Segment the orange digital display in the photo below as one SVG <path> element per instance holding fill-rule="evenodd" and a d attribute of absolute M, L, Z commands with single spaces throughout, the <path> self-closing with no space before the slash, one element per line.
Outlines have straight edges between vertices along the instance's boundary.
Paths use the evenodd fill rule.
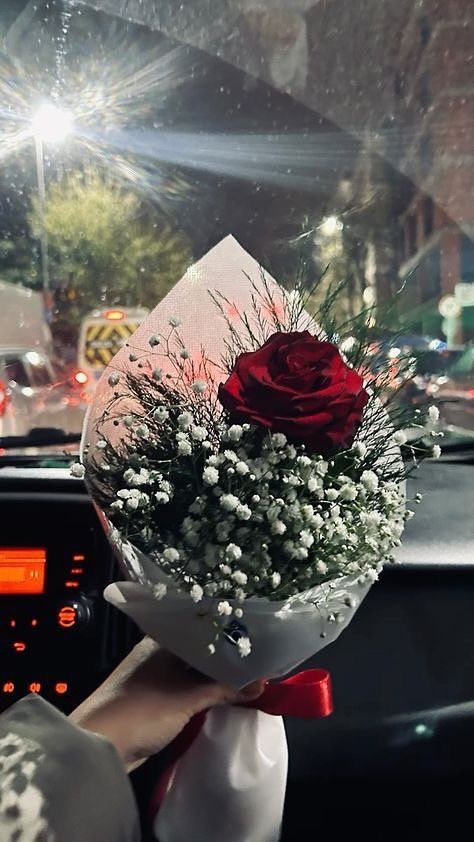
<path fill-rule="evenodd" d="M 10 548 L 0 547 L 0 595 L 39 594 L 44 593 L 45 585 L 46 551 L 44 548 Z"/>

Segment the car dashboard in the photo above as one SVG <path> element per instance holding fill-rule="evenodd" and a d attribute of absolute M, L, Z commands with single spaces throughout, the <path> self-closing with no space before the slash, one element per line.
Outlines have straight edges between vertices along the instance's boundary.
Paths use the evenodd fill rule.
<path fill-rule="evenodd" d="M 38 692 L 65 712 L 69 711 L 94 688 L 131 646 L 137 634 L 131 623 L 108 605 L 102 598 L 104 586 L 119 576 L 117 566 L 82 482 L 70 478 L 68 468 L 21 468 L 7 467 L 0 470 L 0 501 L 2 516 L 0 532 L 0 620 L 2 640 L 2 653 L 0 669 L 0 708 L 4 709 L 27 692 Z"/>

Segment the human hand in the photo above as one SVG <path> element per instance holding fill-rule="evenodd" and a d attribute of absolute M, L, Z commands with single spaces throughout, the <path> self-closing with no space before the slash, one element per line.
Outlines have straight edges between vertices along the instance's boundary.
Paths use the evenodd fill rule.
<path fill-rule="evenodd" d="M 70 715 L 70 719 L 80 726 L 106 737 L 116 748 L 128 771 L 132 771 L 149 757 L 162 749 L 178 735 L 193 715 L 213 706 L 252 701 L 264 691 L 264 680 L 256 681 L 239 691 L 216 683 L 191 668 L 149 638 L 144 638 L 117 667 L 105 681 Z"/>

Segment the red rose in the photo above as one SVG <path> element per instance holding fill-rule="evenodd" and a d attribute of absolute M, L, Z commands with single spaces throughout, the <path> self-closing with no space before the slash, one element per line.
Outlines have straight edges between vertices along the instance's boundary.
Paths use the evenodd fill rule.
<path fill-rule="evenodd" d="M 235 420 L 246 421 L 286 435 L 290 441 L 305 444 L 309 451 L 323 454 L 335 448 L 349 447 L 361 422 L 363 410 L 368 400 L 361 376 L 344 362 L 336 346 L 330 342 L 317 340 L 308 332 L 274 333 L 259 350 L 242 354 L 237 358 L 234 369 L 226 382 L 220 385 L 218 395 L 221 402 Z"/>

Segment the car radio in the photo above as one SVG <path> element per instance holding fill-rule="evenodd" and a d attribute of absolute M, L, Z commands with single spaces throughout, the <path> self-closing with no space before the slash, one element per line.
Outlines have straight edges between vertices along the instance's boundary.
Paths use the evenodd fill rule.
<path fill-rule="evenodd" d="M 2 496 L 2 522 L 0 532 L 0 709 L 4 709 L 14 700 L 30 692 L 39 692 L 67 712 L 97 685 L 129 646 L 122 618 L 102 598 L 103 587 L 118 576 L 117 568 L 92 506 L 85 494 L 59 495 L 44 495 L 22 500 Z"/>

